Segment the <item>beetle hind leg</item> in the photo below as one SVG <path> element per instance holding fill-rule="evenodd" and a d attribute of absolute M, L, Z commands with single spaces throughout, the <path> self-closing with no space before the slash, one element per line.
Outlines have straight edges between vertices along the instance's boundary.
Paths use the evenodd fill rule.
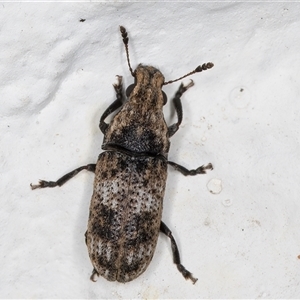
<path fill-rule="evenodd" d="M 193 277 L 192 273 L 190 272 L 181 264 L 179 251 L 175 240 L 170 229 L 167 227 L 165 223 L 161 221 L 160 227 L 160 231 L 170 238 L 171 242 L 171 246 L 173 255 L 173 262 L 176 264 L 179 271 L 184 277 L 185 279 L 189 279 L 195 284 L 198 279 Z"/>
<path fill-rule="evenodd" d="M 95 268 L 94 268 L 90 277 L 90 280 L 94 282 L 98 281 L 97 280 L 97 277 L 99 277 L 99 273 L 97 272 Z"/>

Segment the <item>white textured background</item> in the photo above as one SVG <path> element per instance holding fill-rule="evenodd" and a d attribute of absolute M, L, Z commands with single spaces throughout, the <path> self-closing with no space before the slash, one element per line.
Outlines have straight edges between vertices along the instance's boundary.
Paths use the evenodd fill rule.
<path fill-rule="evenodd" d="M 0 128 L 1 132 L 0 181 L 1 204 L 0 219 L 0 297 L 11 298 L 245 298 L 295 298 L 300 296 L 300 220 L 299 177 L 300 155 L 299 151 L 300 99 L 300 30 L 300 3 L 110 3 L 0 3 Z M 89 280 L 92 268 L 84 241 L 93 179 L 93 173 L 83 172 L 61 188 L 30 191 L 29 183 L 42 179 L 55 180 L 78 166 L 95 162 L 100 151 L 103 136 L 98 128 L 99 118 L 115 97 L 112 85 L 116 80 L 115 75 L 123 75 L 126 86 L 133 82 L 127 67 L 124 50 L 118 25 L 124 25 L 129 32 L 132 67 L 141 62 L 159 67 L 167 80 L 174 79 L 192 70 L 199 64 L 210 61 L 215 63 L 214 69 L 192 76 L 196 84 L 183 97 L 184 119 L 181 129 L 172 139 L 170 159 L 191 168 L 210 162 L 216 167 L 207 175 L 186 178 L 170 168 L 165 200 L 163 218 L 173 232 L 180 250 L 183 264 L 199 279 L 196 285 L 184 280 L 173 264 L 169 240 L 164 236 L 160 237 L 155 255 L 147 271 L 137 279 L 124 285 L 99 278 L 95 284 Z M 170 99 L 179 86 L 178 82 L 164 88 Z M 166 106 L 166 120 L 174 123 L 174 110 Z M 222 184 L 220 194 L 212 194 L 209 189 L 217 190 Z M 206 185 L 212 180 L 218 183 L 212 187 Z"/>

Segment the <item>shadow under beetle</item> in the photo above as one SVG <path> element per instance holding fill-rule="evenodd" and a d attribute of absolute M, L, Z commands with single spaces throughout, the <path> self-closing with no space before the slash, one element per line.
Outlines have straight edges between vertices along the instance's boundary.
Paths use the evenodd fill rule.
<path fill-rule="evenodd" d="M 85 237 L 90 259 L 94 268 L 91 277 L 93 281 L 100 275 L 111 281 L 128 282 L 136 278 L 145 271 L 153 256 L 160 231 L 170 238 L 174 263 L 185 278 L 195 283 L 197 279 L 181 264 L 179 251 L 171 231 L 161 219 L 168 164 L 186 176 L 206 173 L 206 170 L 213 169 L 212 164 L 203 165 L 194 170 L 189 170 L 182 166 L 168 160 L 168 155 L 170 144 L 169 138 L 175 134 L 182 121 L 181 95 L 194 84 L 192 80 L 187 86 L 181 84 L 173 99 L 173 103 L 178 119 L 174 125 L 167 126 L 163 114 L 163 107 L 168 100 L 161 87 L 190 75 L 213 67 L 213 63 L 207 63 L 199 66 L 193 71 L 175 80 L 166 82 L 162 73 L 156 68 L 139 64 L 134 72 L 131 66 L 129 58 L 127 30 L 120 25 L 121 33 L 125 47 L 127 60 L 130 71 L 135 82 L 126 89 L 127 100 L 124 100 L 122 80 L 122 76 L 117 76 L 118 81 L 114 86 L 116 94 L 116 99 L 105 111 L 101 117 L 99 126 L 104 136 L 102 148 L 104 151 L 99 156 L 96 164 L 89 164 L 78 168 L 62 177 L 55 182 L 40 180 L 38 185 L 31 184 L 31 189 L 61 186 L 81 171 L 87 170 L 95 173 L 93 193 L 90 206 L 88 225 Z M 119 109 L 109 124 L 105 123 L 106 117 Z"/>

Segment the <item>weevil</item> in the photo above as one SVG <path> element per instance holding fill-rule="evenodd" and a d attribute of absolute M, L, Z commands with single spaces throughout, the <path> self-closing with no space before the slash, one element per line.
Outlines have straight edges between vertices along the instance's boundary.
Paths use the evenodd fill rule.
<path fill-rule="evenodd" d="M 167 98 L 161 87 L 165 85 L 180 80 L 190 75 L 213 67 L 213 63 L 209 62 L 199 66 L 193 71 L 177 79 L 166 82 L 162 73 L 155 67 L 139 64 L 134 72 L 130 63 L 128 45 L 129 40 L 127 30 L 121 25 L 120 30 L 125 48 L 127 61 L 130 72 L 135 82 L 126 89 L 127 101 L 124 95 L 122 77 L 117 75 L 117 83 L 113 85 L 116 93 L 116 100 L 105 110 L 100 119 L 99 127 L 104 135 L 102 147 L 103 152 L 99 155 L 97 163 L 88 164 L 75 169 L 54 182 L 42 180 L 36 185 L 31 184 L 31 189 L 61 186 L 81 171 L 86 170 L 95 173 L 93 193 L 90 205 L 89 218 L 85 239 L 93 269 L 91 280 L 95 281 L 97 276 L 102 276 L 110 281 L 128 282 L 136 278 L 144 272 L 152 259 L 160 231 L 170 239 L 173 259 L 179 271 L 184 277 L 195 283 L 197 280 L 181 263 L 178 247 L 171 231 L 162 220 L 162 211 L 167 175 L 168 164 L 185 176 L 190 175 L 205 174 L 207 170 L 213 169 L 212 164 L 202 165 L 196 169 L 190 170 L 174 162 L 168 160 L 168 154 L 170 146 L 170 138 L 176 133 L 182 121 L 182 110 L 181 97 L 186 90 L 193 86 L 193 81 L 186 85 L 181 84 L 173 99 L 173 103 L 177 116 L 177 122 L 170 126 L 166 124 L 163 113 L 163 107 L 167 102 Z M 107 124 L 104 119 L 116 112 L 111 122 Z"/>

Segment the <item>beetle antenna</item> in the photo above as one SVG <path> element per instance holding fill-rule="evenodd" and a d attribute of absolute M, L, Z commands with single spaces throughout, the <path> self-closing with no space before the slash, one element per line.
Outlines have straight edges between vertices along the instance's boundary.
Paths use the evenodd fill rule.
<path fill-rule="evenodd" d="M 162 85 L 166 85 L 177 81 L 182 79 L 195 73 L 205 71 L 203 70 L 211 69 L 214 65 L 213 63 L 209 62 L 198 66 L 196 69 L 189 73 L 177 79 L 162 83 L 164 84 Z"/>
<path fill-rule="evenodd" d="M 124 46 L 125 44 L 125 49 L 127 58 L 127 62 L 129 67 L 129 69 L 133 77 L 135 77 L 135 75 L 131 66 L 130 63 L 129 55 L 128 44 L 129 39 L 127 35 L 128 35 L 126 30 L 125 27 L 121 26 L 120 25 L 120 29 L 123 40 Z"/>

